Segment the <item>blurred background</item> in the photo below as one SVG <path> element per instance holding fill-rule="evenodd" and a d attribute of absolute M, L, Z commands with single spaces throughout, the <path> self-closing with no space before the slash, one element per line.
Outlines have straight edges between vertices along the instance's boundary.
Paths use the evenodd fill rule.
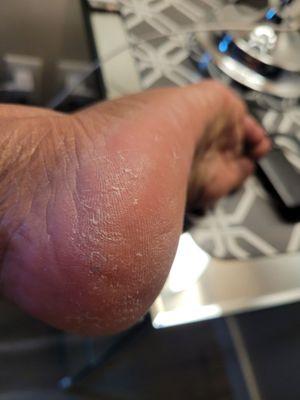
<path fill-rule="evenodd" d="M 1 54 L 0 97 L 1 101 L 47 106 L 50 101 L 62 91 L 66 91 L 88 72 L 88 77 L 80 84 L 75 89 L 61 107 L 69 110 L 89 103 L 104 96 L 104 91 L 99 73 L 90 74 L 91 64 L 96 60 L 91 39 L 88 32 L 82 7 L 79 1 L 66 0 L 41 3 L 35 0 L 27 0 L 21 4 L 19 0 L 3 1 L 1 5 L 1 13 L 0 44 Z"/>
<path fill-rule="evenodd" d="M 285 222 L 275 209 L 272 199 L 254 176 L 238 191 L 203 218 L 196 216 L 186 222 L 190 232 L 181 241 L 169 280 L 161 294 L 145 319 L 127 332 L 112 337 L 86 338 L 61 332 L 31 318 L 3 299 L 0 303 L 0 400 L 84 399 L 145 400 L 182 399 L 197 400 L 298 400 L 300 396 L 299 372 L 300 368 L 300 258 L 299 221 Z M 70 112 L 92 103 L 152 87 L 178 85 L 197 82 L 206 77 L 219 79 L 231 86 L 243 96 L 254 114 L 269 132 L 279 132 L 278 141 L 287 151 L 295 168 L 300 166 L 297 142 L 300 130 L 299 105 L 300 83 L 299 1 L 145 0 L 112 1 L 98 0 L 0 0 L 0 102 L 42 106 Z"/>

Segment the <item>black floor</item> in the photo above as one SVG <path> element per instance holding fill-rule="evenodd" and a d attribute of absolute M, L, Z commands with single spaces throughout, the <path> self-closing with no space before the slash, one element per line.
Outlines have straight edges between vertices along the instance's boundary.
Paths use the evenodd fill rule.
<path fill-rule="evenodd" d="M 262 400 L 300 400 L 300 303 L 295 304 L 288 305 L 246 314 L 238 318 L 238 322 L 249 356 L 259 389 Z"/>
<path fill-rule="evenodd" d="M 151 326 L 150 321 L 146 321 L 140 329 L 103 365 L 78 382 L 67 395 L 56 390 L 58 381 L 64 376 L 74 374 L 89 362 L 93 361 L 113 344 L 117 337 L 91 340 L 63 334 L 40 323 L 24 315 L 13 307 L 0 303 L 0 310 L 0 400 L 9 400 L 20 399 L 24 400 L 63 399 L 129 399 L 150 400 L 171 399 L 228 400 L 233 399 L 224 363 L 223 355 L 212 323 L 207 323 L 167 330 L 156 331 Z"/>
<path fill-rule="evenodd" d="M 14 307 L 0 302 L 0 400 L 92 400 L 96 399 L 113 400 L 161 400 L 165 399 L 212 400 L 250 400 L 243 375 L 225 321 L 220 319 L 204 323 L 164 330 L 154 330 L 147 319 L 127 337 L 122 337 L 121 346 L 116 349 L 120 336 L 92 340 L 62 333 L 28 317 Z M 260 395 L 261 400 L 300 400 L 300 303 L 245 314 L 234 318 L 240 329 Z M 61 377 L 77 377 L 70 391 L 63 391 L 58 387 L 59 382 L 68 383 L 68 380 L 61 381 Z M 86 370 L 86 365 L 100 364 L 96 369 Z M 111 354 L 106 352 L 113 347 L 115 351 Z M 105 354 L 110 356 L 102 362 Z"/>

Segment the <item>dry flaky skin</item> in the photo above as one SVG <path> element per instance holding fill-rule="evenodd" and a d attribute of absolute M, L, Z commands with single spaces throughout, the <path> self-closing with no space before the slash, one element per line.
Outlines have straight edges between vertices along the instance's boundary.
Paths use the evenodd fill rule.
<path fill-rule="evenodd" d="M 265 153 L 270 146 L 261 128 L 249 118 L 243 105 L 229 90 L 214 82 L 206 82 L 185 88 L 160 89 L 100 104 L 69 116 L 45 110 L 14 106 L 0 106 L 0 220 L 1 290 L 4 295 L 33 315 L 59 328 L 93 335 L 111 333 L 127 328 L 145 313 L 159 292 L 169 271 L 177 246 L 187 200 L 191 208 L 196 201 L 206 205 L 227 193 L 253 171 L 252 159 Z M 245 138 L 252 146 L 252 156 L 247 158 L 240 155 Z"/>

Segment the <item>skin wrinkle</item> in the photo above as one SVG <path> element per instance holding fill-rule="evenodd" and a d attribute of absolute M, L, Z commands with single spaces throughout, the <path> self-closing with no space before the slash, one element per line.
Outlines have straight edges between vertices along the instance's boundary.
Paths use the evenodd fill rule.
<path fill-rule="evenodd" d="M 48 117 L 50 115 L 57 117 L 64 117 L 64 114 L 54 111 L 37 107 L 31 107 L 19 105 L 14 104 L 13 106 L 4 104 L 0 104 L 0 115 L 1 121 L 3 118 L 8 119 L 12 119 L 21 118 L 26 121 L 33 118 L 36 119 L 40 118 L 44 116 Z"/>
<path fill-rule="evenodd" d="M 89 144 L 89 148 L 93 149 L 92 150 L 92 154 L 95 150 L 95 145 L 94 141 L 90 135 L 88 127 L 85 126 L 82 121 L 77 115 L 78 114 L 74 114 L 74 122 L 78 125 L 79 129 L 79 133 L 78 131 L 76 136 L 76 134 L 74 135 L 75 137 L 81 135 L 82 135 L 88 139 Z M 77 157 L 78 155 L 78 160 L 80 159 L 79 154 L 81 153 L 77 150 L 79 149 L 76 146 Z M 102 139 L 103 135 L 99 132 L 98 138 L 101 137 Z M 89 160 L 91 157 L 91 153 L 89 153 L 88 155 Z M 77 141 L 75 141 L 76 145 L 78 145 Z M 86 146 L 86 144 L 84 140 L 81 142 L 84 142 Z M 104 140 L 103 143 L 104 144 L 105 144 Z"/>
<path fill-rule="evenodd" d="M 23 191 L 21 195 L 21 189 L 22 185 L 21 184 L 17 184 L 14 189 L 16 191 L 10 195 L 12 196 L 14 193 L 14 197 L 13 197 L 15 206 L 16 205 L 23 204 L 23 212 L 26 216 L 31 207 L 32 202 L 32 198 L 30 196 L 29 198 L 29 202 L 27 202 L 27 207 L 26 204 L 24 205 L 23 197 L 27 198 L 29 196 L 23 196 Z M 27 181 L 26 176 L 28 175 L 27 168 L 22 168 L 21 170 L 22 174 L 20 177 L 20 181 L 28 182 Z M 16 226 L 10 231 L 10 235 L 13 235 L 16 230 L 21 226 L 21 222 L 20 224 Z M 3 226 L 4 222 L 3 217 L 1 223 Z M 9 206 L 12 207 L 12 204 Z"/>
<path fill-rule="evenodd" d="M 88 137 L 88 139 L 92 145 L 92 149 L 95 150 L 95 135 L 97 139 L 97 144 L 102 148 L 102 152 L 105 153 L 106 147 L 106 140 L 105 131 L 106 127 L 105 122 L 105 113 L 97 113 L 98 121 L 97 125 L 93 123 L 93 113 L 91 113 L 91 118 L 83 120 L 81 116 L 82 111 L 77 113 L 73 114 L 74 122 L 80 127 L 80 131 L 83 135 Z M 93 156 L 89 158 L 97 160 L 97 155 L 96 154 Z M 92 135 L 94 139 L 93 141 Z"/>
<path fill-rule="evenodd" d="M 71 207 L 71 202 L 73 205 L 73 209 L 76 210 L 74 221 L 78 226 L 78 208 L 77 210 L 78 197 L 76 189 L 77 185 L 76 178 L 76 173 L 75 171 L 75 177 L 72 176 L 74 175 L 72 172 L 68 172 L 68 169 L 66 164 L 65 167 L 65 186 L 67 190 L 66 190 L 69 195 L 70 200 L 69 207 Z"/>
<path fill-rule="evenodd" d="M 48 194 L 46 199 L 44 190 L 44 198 L 43 202 L 46 204 L 41 208 L 45 210 L 44 218 L 41 219 L 41 221 L 44 221 L 46 237 L 47 237 L 48 245 L 52 244 L 51 245 L 53 258 L 57 260 L 57 256 L 56 249 L 53 243 L 51 232 L 49 228 L 49 215 L 51 215 L 51 203 L 55 202 L 55 198 L 56 192 L 55 188 L 52 187 L 52 191 L 47 191 Z M 47 165 L 46 159 L 45 158 L 41 151 L 38 158 L 42 161 L 40 165 L 42 165 L 45 172 L 43 176 L 46 177 L 47 181 L 43 180 L 43 184 L 40 186 L 48 186 L 52 183 L 53 179 L 49 176 L 49 170 L 51 170 L 51 167 Z M 26 216 L 31 213 L 34 213 L 33 202 L 31 205 L 30 211 L 25 214 L 24 220 L 26 220 Z M 22 226 L 20 226 L 16 232 L 22 232 Z M 38 188 L 36 194 L 33 198 L 38 197 Z M 24 227 L 26 231 L 26 226 L 24 222 Z M 48 268 L 45 264 L 43 268 Z"/>
<path fill-rule="evenodd" d="M 41 150 L 40 155 L 41 164 L 43 165 L 46 178 L 48 182 L 43 182 L 47 186 L 52 186 L 52 190 L 49 191 L 49 195 L 46 201 L 45 210 L 45 227 L 48 240 L 49 243 L 52 243 L 52 251 L 55 259 L 58 259 L 56 252 L 55 246 L 52 240 L 51 230 L 49 227 L 49 221 L 51 217 L 53 206 L 56 202 L 57 189 L 55 186 L 55 177 L 50 175 L 49 171 L 53 171 L 53 165 L 47 163 L 47 159 Z M 53 128 L 53 135 L 47 135 L 47 142 L 48 144 L 47 149 L 49 149 L 49 142 L 51 145 L 51 153 L 55 154 L 62 152 L 60 159 L 60 167 L 64 169 L 63 176 L 67 177 L 66 170 L 65 166 L 68 158 L 65 150 L 64 149 L 64 141 L 60 139 L 56 127 L 51 120 L 51 124 Z M 64 180 L 67 186 L 68 184 L 69 178 Z"/>
<path fill-rule="evenodd" d="M 10 156 L 9 148 L 9 144 L 13 142 L 12 138 L 10 142 L 9 140 L 8 143 L 3 142 L 3 145 L 1 141 L 1 155 L 2 155 L 0 160 L 1 164 L 0 163 L 1 171 L 1 182 L 4 178 L 4 177 L 8 176 L 9 168 L 10 165 L 14 166 L 16 163 L 16 159 L 17 161 L 18 154 L 16 150 L 15 151 L 12 155 L 12 157 L 8 157 Z M 14 131 L 11 136 L 13 137 L 14 135 Z"/>
<path fill-rule="evenodd" d="M 124 124 L 125 121 L 135 120 L 137 113 L 141 112 L 145 109 L 145 105 L 133 95 L 129 98 L 124 99 L 120 98 L 113 102 L 107 102 L 103 103 L 99 106 L 93 106 L 87 111 L 91 114 L 91 118 L 84 118 L 88 123 L 92 123 L 95 119 L 93 116 L 98 118 L 100 115 L 101 127 L 101 131 L 104 131 L 104 135 L 108 132 L 110 137 L 115 132 L 114 128 Z M 80 117 L 82 114 L 82 110 L 76 114 Z M 99 125 L 96 123 L 96 131 L 99 129 Z"/>
<path fill-rule="evenodd" d="M 128 134 L 131 130 L 132 122 L 136 126 L 138 117 L 142 127 L 146 117 L 147 119 L 152 119 L 152 114 L 148 116 L 147 99 L 143 102 L 139 101 L 139 96 L 134 95 L 129 98 L 123 99 L 118 99 L 112 103 L 107 102 L 97 107 L 91 107 L 88 114 L 85 119 L 89 124 L 100 115 L 101 127 L 101 133 L 104 137 L 108 137 L 111 139 L 114 135 L 119 133 L 120 129 L 125 130 Z M 82 112 L 76 113 L 80 118 Z M 97 113 L 95 110 L 97 108 Z"/>
<path fill-rule="evenodd" d="M 79 192 L 79 180 L 78 171 L 79 171 L 81 167 L 80 154 L 78 147 L 78 142 L 77 137 L 79 136 L 74 134 L 72 137 L 73 137 L 73 145 L 75 157 L 75 175 L 74 184 L 75 188 L 73 190 L 70 186 L 69 188 L 69 192 L 72 199 L 76 212 L 75 211 L 76 218 L 74 222 L 73 220 L 73 229 L 72 240 L 75 241 L 76 239 L 76 234 L 80 231 L 79 212 L 79 208 L 82 207 L 83 209 L 87 208 L 91 208 L 84 204 L 82 199 L 80 199 Z M 68 186 L 69 184 L 69 179 L 66 179 L 67 183 Z M 89 140 L 90 142 L 90 137 Z"/>
<path fill-rule="evenodd" d="M 45 157 L 41 154 L 42 152 L 40 151 L 41 145 L 44 140 L 46 136 L 48 136 L 47 140 L 48 144 L 51 143 L 51 139 L 49 143 L 49 135 L 45 134 L 46 135 L 41 136 L 35 148 L 31 149 L 31 153 L 29 153 L 29 159 L 28 164 L 32 163 L 34 158 L 38 158 L 36 156 L 38 152 L 39 154 L 38 160 L 40 160 L 43 162 L 38 164 L 43 166 L 43 172 L 44 173 L 40 174 L 40 179 L 44 180 L 43 181 L 43 185 L 47 186 L 47 182 L 45 182 L 45 179 L 41 177 L 41 175 L 45 177 L 48 181 L 49 184 L 51 184 L 51 179 L 49 175 L 48 170 L 53 170 L 53 168 L 49 168 L 46 164 Z M 45 207 L 46 217 L 43 219 L 45 222 L 47 226 L 48 219 L 47 215 L 49 211 L 48 212 L 49 204 L 50 200 L 48 198 L 46 209 Z M 17 227 L 16 231 L 21 231 L 22 229 L 22 223 L 21 225 Z M 32 211 L 32 203 L 28 206 L 29 210 L 31 207 L 31 213 Z M 23 219 L 24 217 L 25 219 L 28 212 L 28 211 L 24 213 Z M 47 228 L 46 229 L 49 238 L 50 234 Z M 53 143 L 52 148 L 52 149 L 55 147 Z M 36 132 L 32 132 L 33 135 Z M 12 234 L 13 238 L 15 234 Z M 36 175 L 34 174 L 34 175 L 36 179 Z M 29 171 L 30 173 L 30 168 Z M 18 188 L 19 190 L 19 185 Z"/>
<path fill-rule="evenodd" d="M 18 164 L 8 179 L 18 179 L 18 186 L 11 195 L 18 192 L 17 207 L 23 196 L 25 205 L 31 204 L 29 211 L 22 207 L 15 219 L 23 224 L 12 238 L 5 260 L 5 273 L 1 275 L 5 294 L 33 315 L 61 328 L 91 335 L 111 333 L 127 328 L 144 314 L 162 287 L 174 257 L 183 222 L 187 185 L 196 145 L 205 136 L 218 155 L 221 137 L 230 135 L 228 131 L 220 132 L 231 118 L 236 119 L 233 95 L 221 94 L 226 89 L 212 85 L 218 94 L 206 94 L 210 86 L 200 84 L 197 88 L 163 89 L 136 95 L 112 102 L 107 102 L 65 117 L 54 112 L 29 120 L 10 122 L 5 126 L 15 133 L 10 148 L 17 142 L 23 164 L 13 155 L 11 159 L 7 148 L 6 157 Z M 30 152 L 44 134 L 45 138 L 31 158 L 25 175 L 22 169 Z M 1 123 L 1 110 L 0 106 L 0 145 L 7 133 L 1 136 L 5 123 Z M 221 107 L 225 108 L 225 121 L 220 121 L 219 115 Z M 201 170 L 207 166 L 193 164 L 193 168 Z M 219 186 L 219 175 L 210 177 Z M 213 160 L 208 157 L 197 162 L 209 163 Z M 224 152 L 220 160 L 231 158 Z M 219 146 L 213 146 L 214 140 L 219 140 Z M 40 111 L 29 109 L 30 115 Z M 0 230 L 4 226 L 0 215 Z M 205 132 L 209 125 L 211 133 Z"/>
<path fill-rule="evenodd" d="M 88 234 L 87 237 L 88 242 L 87 247 L 88 247 L 93 243 L 98 244 L 99 241 L 103 241 L 113 239 L 111 240 L 115 240 L 114 238 L 110 238 L 108 235 L 103 229 L 95 230 L 95 225 L 100 225 L 100 218 L 102 217 L 98 217 L 98 221 L 96 223 L 95 217 L 96 215 L 100 215 L 101 213 L 94 205 L 90 205 L 84 204 L 84 208 L 88 207 L 86 208 L 89 210 L 94 210 L 90 218 L 88 214 L 87 213 L 86 218 L 89 219 L 88 224 L 92 225 L 91 233 L 93 234 Z M 80 193 L 79 189 L 77 189 L 77 193 Z M 95 251 L 93 251 L 92 254 L 95 254 Z M 81 199 L 81 201 L 87 201 Z M 100 200 L 98 204 L 101 204 Z M 82 197 L 85 198 L 85 196 Z M 91 200 L 94 201 L 94 199 Z M 92 237 L 94 236 L 95 238 Z"/>
<path fill-rule="evenodd" d="M 8 161 L 7 158 L 6 156 L 5 158 L 5 154 L 13 141 L 14 136 L 14 132 L 11 133 L 13 134 L 7 135 L 3 141 L 3 137 L 1 140 L 1 154 L 3 155 L 0 160 L 0 162 Z M 3 173 L 3 166 L 4 165 L 0 164 L 1 170 L 1 176 Z M 2 126 L 1 127 L 2 129 Z M 15 156 L 15 153 L 14 154 Z"/>

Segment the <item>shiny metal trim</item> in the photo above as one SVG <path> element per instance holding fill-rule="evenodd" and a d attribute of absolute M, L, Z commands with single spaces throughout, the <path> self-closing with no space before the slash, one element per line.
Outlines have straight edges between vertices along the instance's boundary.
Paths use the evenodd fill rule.
<path fill-rule="evenodd" d="M 223 316 L 233 315 L 238 313 L 292 303 L 300 300 L 300 253 L 265 258 L 258 258 L 247 261 L 225 260 L 211 259 L 202 275 L 188 288 L 180 292 L 172 292 L 167 281 L 160 295 L 152 306 L 151 311 L 154 327 L 160 328 L 200 321 Z M 190 266 L 186 264 L 183 268 L 188 271 Z"/>
<path fill-rule="evenodd" d="M 206 32 L 205 33 L 201 32 L 196 34 L 196 36 L 203 48 L 211 54 L 213 58 L 213 61 L 221 71 L 235 81 L 251 89 L 261 92 L 268 93 L 275 96 L 291 99 L 300 97 L 300 76 L 299 74 L 286 71 L 282 71 L 282 74 L 276 79 L 269 79 L 261 75 L 252 69 L 247 67 L 231 57 L 218 51 L 213 39 L 214 38 L 213 34 Z"/>

